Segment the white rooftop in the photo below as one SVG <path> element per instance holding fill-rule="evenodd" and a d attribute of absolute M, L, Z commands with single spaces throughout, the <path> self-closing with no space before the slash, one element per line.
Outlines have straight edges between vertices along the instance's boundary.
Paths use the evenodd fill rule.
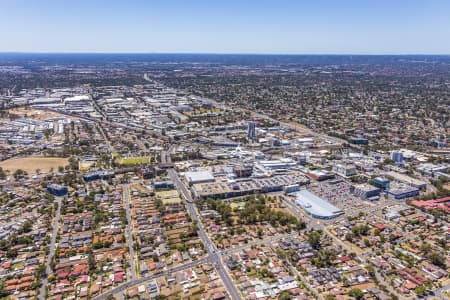
<path fill-rule="evenodd" d="M 214 177 L 211 172 L 207 171 L 193 171 L 191 172 L 186 172 L 185 175 L 186 178 L 189 183 L 192 183 L 213 181 L 215 180 Z"/>
<path fill-rule="evenodd" d="M 302 190 L 295 193 L 296 197 L 296 203 L 305 209 L 307 212 L 315 217 L 322 218 L 331 218 L 336 216 L 342 213 L 342 210 L 336 207 L 327 201 L 306 190 Z"/>

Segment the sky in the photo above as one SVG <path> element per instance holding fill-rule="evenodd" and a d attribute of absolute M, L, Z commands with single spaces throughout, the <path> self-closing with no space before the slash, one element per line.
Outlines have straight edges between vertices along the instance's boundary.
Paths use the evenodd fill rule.
<path fill-rule="evenodd" d="M 450 0 L 444 0 L 152 0 L 0 0 L 0 52 L 94 52 L 117 53 L 241 53 L 264 54 L 450 54 Z"/>

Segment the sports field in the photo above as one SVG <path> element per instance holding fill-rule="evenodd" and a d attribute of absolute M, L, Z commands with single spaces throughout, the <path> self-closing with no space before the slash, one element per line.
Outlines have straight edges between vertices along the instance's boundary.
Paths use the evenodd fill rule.
<path fill-rule="evenodd" d="M 136 157 L 116 158 L 116 163 L 122 165 L 135 165 L 146 164 L 151 162 L 151 158 L 149 156 L 146 156 L 142 157 Z"/>
<path fill-rule="evenodd" d="M 0 167 L 13 173 L 18 169 L 21 169 L 25 171 L 29 174 L 36 173 L 37 168 L 42 172 L 49 172 L 51 168 L 56 172 L 59 166 L 65 166 L 69 164 L 68 160 L 67 158 L 51 157 L 29 156 L 31 157 L 16 158 L 10 159 L 0 162 Z"/>

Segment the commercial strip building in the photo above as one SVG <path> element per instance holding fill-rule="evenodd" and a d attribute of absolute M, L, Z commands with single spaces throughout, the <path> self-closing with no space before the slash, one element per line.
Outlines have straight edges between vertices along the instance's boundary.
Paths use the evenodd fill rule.
<path fill-rule="evenodd" d="M 306 212 L 310 215 L 315 218 L 322 219 L 330 219 L 339 216 L 344 212 L 342 210 L 336 207 L 325 200 L 319 197 L 305 189 L 297 192 L 293 194 L 296 198 L 295 203 L 299 206 L 303 208 L 305 212 Z"/>
<path fill-rule="evenodd" d="M 242 196 L 257 193 L 262 193 L 282 191 L 286 186 L 290 186 L 298 184 L 303 185 L 307 184 L 309 180 L 306 176 L 300 175 L 276 175 L 269 178 L 252 178 L 237 180 L 226 180 L 211 182 L 193 184 L 191 189 L 195 197 L 203 199 L 211 198 L 216 199 L 222 199 Z"/>

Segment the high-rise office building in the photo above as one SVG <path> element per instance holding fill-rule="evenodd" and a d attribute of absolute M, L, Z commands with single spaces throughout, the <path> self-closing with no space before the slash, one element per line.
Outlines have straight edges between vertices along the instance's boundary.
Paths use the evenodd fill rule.
<path fill-rule="evenodd" d="M 248 121 L 248 139 L 253 141 L 254 140 L 256 139 L 256 126 L 255 122 L 251 121 Z"/>
<path fill-rule="evenodd" d="M 390 154 L 390 156 L 391 160 L 395 162 L 397 164 L 403 164 L 403 158 L 404 160 L 403 154 L 402 152 L 394 151 L 393 150 Z"/>

